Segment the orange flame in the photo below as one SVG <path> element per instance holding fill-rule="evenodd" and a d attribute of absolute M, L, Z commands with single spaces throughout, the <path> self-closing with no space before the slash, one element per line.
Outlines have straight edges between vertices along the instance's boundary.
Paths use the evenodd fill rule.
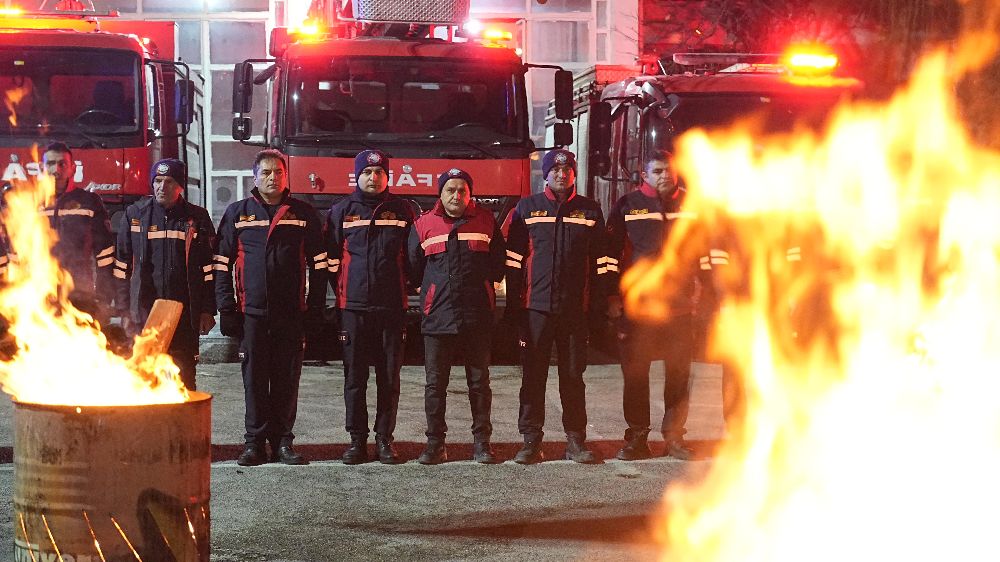
<path fill-rule="evenodd" d="M 106 339 L 95 319 L 71 306 L 68 297 L 73 281 L 51 256 L 51 248 L 55 238 L 46 218 L 39 211 L 54 195 L 54 185 L 50 177 L 40 176 L 37 181 L 19 182 L 18 188 L 7 194 L 2 217 L 14 256 L 8 268 L 6 284 L 0 291 L 0 313 L 10 324 L 7 343 L 17 347 L 10 359 L 0 363 L 0 388 L 21 402 L 76 405 L 133 405 L 182 402 L 189 398 L 170 356 L 143 354 L 154 334 L 144 334 L 135 340 L 133 357 L 127 360 L 108 351 Z"/>
<path fill-rule="evenodd" d="M 747 404 L 742 426 L 732 428 L 703 481 L 672 486 L 665 496 L 664 561 L 989 560 L 1000 557 L 991 527 L 1000 504 L 1000 407 L 1000 221 L 1000 154 L 975 144 L 963 126 L 953 87 L 964 71 L 982 61 L 982 48 L 996 43 L 979 41 L 976 60 L 963 58 L 968 43 L 950 55 L 938 52 L 923 59 L 910 83 L 885 105 L 863 104 L 840 107 L 822 138 L 806 131 L 762 141 L 744 127 L 712 135 L 697 130 L 680 139 L 677 164 L 690 189 L 686 209 L 698 213 L 700 226 L 680 224 L 658 262 L 636 265 L 624 278 L 629 309 L 656 310 L 673 266 L 699 248 L 725 246 L 733 261 L 718 274 L 726 299 L 711 341 L 715 354 L 742 371 Z M 801 262 L 788 262 L 789 248 L 800 248 Z"/>
<path fill-rule="evenodd" d="M 4 103 L 9 113 L 8 119 L 12 127 L 17 127 L 17 107 L 21 101 L 29 92 L 29 87 L 12 88 L 6 92 Z"/>

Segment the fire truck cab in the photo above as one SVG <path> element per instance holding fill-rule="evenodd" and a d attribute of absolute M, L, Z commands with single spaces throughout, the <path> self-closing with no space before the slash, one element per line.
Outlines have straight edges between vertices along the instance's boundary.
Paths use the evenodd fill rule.
<path fill-rule="evenodd" d="M 529 136 L 529 113 L 524 75 L 532 65 L 525 65 L 512 48 L 463 40 L 455 35 L 459 25 L 468 18 L 468 2 L 383 2 L 356 3 L 356 20 L 325 22 L 307 31 L 277 28 L 272 32 L 269 50 L 274 59 L 246 61 L 235 66 L 233 138 L 250 145 L 255 134 L 263 134 L 263 141 L 256 144 L 281 150 L 288 158 L 291 190 L 321 209 L 354 190 L 353 157 L 364 149 L 377 148 L 391 155 L 390 188 L 428 210 L 437 197 L 437 175 L 453 167 L 465 168 L 475 179 L 474 197 L 479 204 L 492 208 L 501 219 L 520 197 L 531 193 L 531 169 L 529 159 L 537 149 Z M 252 89 L 270 84 L 266 123 L 255 131 L 248 115 L 253 104 Z M 572 74 L 554 66 L 556 70 L 557 98 L 569 118 Z M 448 39 L 435 38 L 435 30 L 445 30 Z M 271 65 L 261 72 L 255 71 L 253 63 Z M 565 125 L 561 138 L 569 143 Z"/>
<path fill-rule="evenodd" d="M 811 55 L 807 58 L 798 58 L 792 54 L 767 54 L 685 53 L 673 55 L 672 67 L 682 69 L 672 74 L 623 76 L 622 68 L 597 68 L 579 77 L 575 87 L 574 123 L 577 127 L 577 141 L 569 148 L 578 151 L 581 167 L 581 181 L 587 194 L 598 200 L 606 211 L 623 195 L 639 184 L 642 164 L 648 154 L 658 150 L 672 150 L 678 136 L 693 128 L 710 130 L 729 127 L 740 121 L 752 120 L 756 133 L 764 135 L 791 131 L 795 126 L 822 127 L 833 108 L 845 97 L 858 93 L 863 85 L 858 80 L 835 74 L 836 59 L 829 55 Z"/>
<path fill-rule="evenodd" d="M 0 104 L 0 169 L 3 183 L 16 187 L 17 182 L 30 180 L 41 172 L 41 152 L 50 141 L 63 141 L 72 149 L 77 165 L 75 184 L 102 196 L 116 225 L 126 206 L 150 193 L 148 167 L 159 158 L 170 157 L 188 159 L 191 176 L 199 190 L 192 202 L 204 203 L 203 183 L 196 180 L 204 174 L 200 156 L 191 157 L 185 140 L 195 116 L 196 89 L 186 64 L 174 61 L 175 25 L 171 22 L 112 22 L 116 12 L 25 13 L 0 16 L 0 87 L 5 103 Z"/>

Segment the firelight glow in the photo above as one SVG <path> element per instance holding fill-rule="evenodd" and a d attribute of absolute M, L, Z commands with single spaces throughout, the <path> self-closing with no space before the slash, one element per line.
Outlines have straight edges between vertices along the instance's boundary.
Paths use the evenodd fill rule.
<path fill-rule="evenodd" d="M 11 358 L 0 362 L 0 388 L 20 402 L 87 406 L 110 405 L 134 405 L 184 402 L 189 396 L 169 355 L 144 353 L 153 340 L 147 335 L 136 338 L 132 359 L 121 358 L 107 349 L 107 341 L 96 321 L 70 304 L 68 298 L 73 282 L 51 256 L 50 250 L 55 238 L 46 218 L 38 211 L 55 195 L 52 179 L 44 175 L 35 180 L 20 182 L 6 196 L 2 218 L 13 256 L 10 262 L 4 286 L 0 291 L 0 313 L 11 325 L 3 344 L 16 346 Z"/>
<path fill-rule="evenodd" d="M 974 143 L 964 125 L 955 96 L 957 81 L 993 51 L 997 37 L 977 34 L 948 52 L 926 55 L 907 86 L 886 103 L 841 106 L 822 135 L 803 130 L 778 138 L 760 139 L 744 126 L 713 134 L 695 130 L 679 140 L 677 164 L 689 187 L 686 209 L 698 213 L 699 220 L 679 227 L 658 261 L 635 266 L 623 279 L 629 311 L 663 314 L 673 264 L 700 248 L 722 246 L 731 262 L 716 269 L 726 299 L 710 344 L 714 353 L 740 368 L 747 396 L 745 423 L 731 427 L 704 479 L 673 485 L 666 491 L 662 524 L 663 561 L 766 562 L 866 560 L 997 560 L 1000 554 L 993 527 L 1000 509 L 1000 407 L 1000 219 L 1000 154 Z M 787 248 L 800 248 L 802 261 L 788 262 Z"/>

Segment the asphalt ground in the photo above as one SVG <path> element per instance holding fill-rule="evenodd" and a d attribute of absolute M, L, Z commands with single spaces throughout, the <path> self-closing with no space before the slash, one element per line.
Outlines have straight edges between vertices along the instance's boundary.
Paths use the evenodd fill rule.
<path fill-rule="evenodd" d="M 523 467 L 510 461 L 522 441 L 516 429 L 520 368 L 511 365 L 492 368 L 494 442 L 503 464 L 481 465 L 471 462 L 471 420 L 463 372 L 455 368 L 448 393 L 449 463 L 426 467 L 415 462 L 424 444 L 423 367 L 411 364 L 403 368 L 396 445 L 407 462 L 393 467 L 375 462 L 350 467 L 338 461 L 350 440 L 344 429 L 343 372 L 341 364 L 312 362 L 302 369 L 295 447 L 311 461 L 308 466 L 267 465 L 245 468 L 234 463 L 243 445 L 243 386 L 237 362 L 199 365 L 198 388 L 213 395 L 212 414 L 211 528 L 213 560 L 228 562 L 270 561 L 281 562 L 406 559 L 425 560 L 654 560 L 659 548 L 656 537 L 662 492 L 673 482 L 698 475 L 708 467 L 710 450 L 722 434 L 720 370 L 714 365 L 694 364 L 687 437 L 700 453 L 701 460 L 681 461 L 668 456 L 628 463 L 612 459 L 623 437 L 621 370 L 617 364 L 593 364 L 586 371 L 589 440 L 592 448 L 610 461 L 597 465 L 581 465 L 561 459 L 566 444 L 560 423 L 560 404 L 554 366 L 550 371 L 547 401 L 545 451 L 548 462 Z M 12 555 L 12 403 L 0 399 L 0 546 L 0 560 Z M 662 367 L 654 365 L 651 386 L 653 421 L 662 416 Z M 663 451 L 659 433 L 650 434 L 654 453 Z M 369 388 L 370 419 L 374 421 L 374 379 Z"/>

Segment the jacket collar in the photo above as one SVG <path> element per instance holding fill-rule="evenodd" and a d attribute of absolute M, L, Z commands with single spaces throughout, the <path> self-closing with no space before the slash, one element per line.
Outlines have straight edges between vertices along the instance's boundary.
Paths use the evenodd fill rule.
<path fill-rule="evenodd" d="M 259 192 L 259 190 L 255 187 L 251 192 L 253 198 L 257 200 L 260 205 L 264 206 L 268 205 L 263 199 Z M 286 189 L 283 193 L 278 205 L 286 204 L 290 196 L 290 190 Z"/>
<path fill-rule="evenodd" d="M 646 197 L 658 200 L 667 208 L 673 208 L 677 207 L 682 203 L 685 191 L 678 187 L 665 201 L 660 195 L 658 191 L 652 186 L 645 182 L 643 182 L 638 191 L 640 192 Z"/>
<path fill-rule="evenodd" d="M 455 220 L 456 217 L 452 217 L 447 214 L 439 198 L 436 202 L 434 207 L 431 212 L 447 219 Z M 476 212 L 476 204 L 474 200 L 470 200 L 462 216 L 457 218 L 462 218 L 468 219 L 473 217 Z"/>
<path fill-rule="evenodd" d="M 548 199 L 558 204 L 558 199 L 547 183 L 543 192 Z M 566 199 L 566 203 L 570 201 L 576 196 L 576 185 L 574 184 L 570 189 L 569 193 Z"/>

